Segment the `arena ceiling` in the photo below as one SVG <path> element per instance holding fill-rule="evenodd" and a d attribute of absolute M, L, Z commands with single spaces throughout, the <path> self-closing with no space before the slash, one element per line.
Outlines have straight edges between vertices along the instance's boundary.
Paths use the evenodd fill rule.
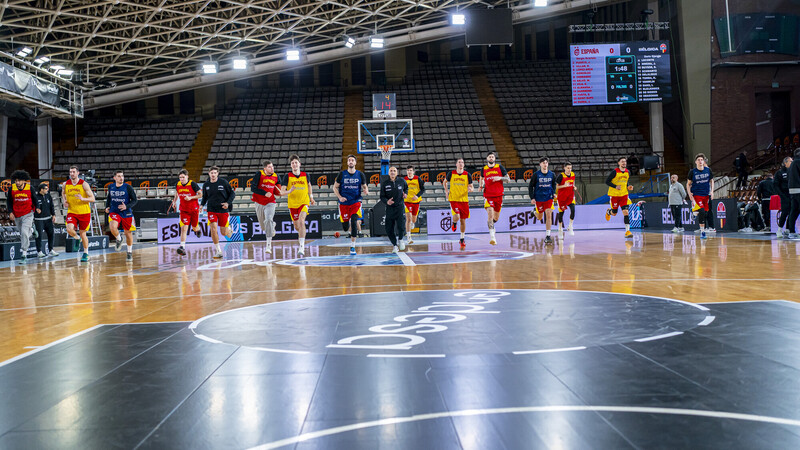
<path fill-rule="evenodd" d="M 535 8 L 532 0 L 517 1 L 497 0 L 340 0 L 336 1 L 282 0 L 99 0 L 0 0 L 0 48 L 10 54 L 25 46 L 34 50 L 26 59 L 32 61 L 41 56 L 48 56 L 52 62 L 74 68 L 78 85 L 98 90 L 86 95 L 95 96 L 133 86 L 154 85 L 181 77 L 196 76 L 202 62 L 217 61 L 222 67 L 238 54 L 250 58 L 254 66 L 261 62 L 282 60 L 286 50 L 293 47 L 302 49 L 305 56 L 343 47 L 345 36 L 363 40 L 376 33 L 388 38 L 402 36 L 406 46 L 415 43 L 414 35 L 427 36 L 436 31 L 439 39 L 464 31 L 450 26 L 449 15 L 457 10 L 493 7 L 512 7 L 517 21 L 535 19 L 615 2 L 599 0 L 550 0 L 546 8 Z M 312 59 L 305 62 L 320 63 Z"/>

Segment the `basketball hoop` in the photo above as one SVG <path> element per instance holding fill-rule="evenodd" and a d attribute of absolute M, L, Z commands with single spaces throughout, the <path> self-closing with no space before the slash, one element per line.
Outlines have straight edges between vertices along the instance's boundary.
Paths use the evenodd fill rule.
<path fill-rule="evenodd" d="M 391 154 L 393 150 L 394 146 L 395 145 L 380 145 L 377 147 L 379 147 L 381 154 L 381 161 L 390 161 Z"/>

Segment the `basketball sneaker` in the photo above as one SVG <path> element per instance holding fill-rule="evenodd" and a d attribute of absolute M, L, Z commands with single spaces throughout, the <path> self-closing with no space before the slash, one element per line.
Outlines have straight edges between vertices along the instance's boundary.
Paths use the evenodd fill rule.
<path fill-rule="evenodd" d="M 22 256 L 18 262 L 19 265 L 26 265 L 27 263 L 27 259 L 26 255 L 22 255 Z"/>
<path fill-rule="evenodd" d="M 714 228 L 707 228 L 706 231 L 708 233 L 716 233 L 716 229 Z"/>
<path fill-rule="evenodd" d="M 554 242 L 551 236 L 546 236 L 544 240 L 544 243 L 547 244 L 553 244 Z"/>
<path fill-rule="evenodd" d="M 177 253 L 182 256 L 185 255 L 186 255 L 186 251 L 184 247 L 183 246 L 179 246 L 177 250 Z"/>
<path fill-rule="evenodd" d="M 265 247 L 265 252 L 268 254 L 272 254 L 272 250 L 271 243 L 267 243 Z"/>
<path fill-rule="evenodd" d="M 133 257 L 132 252 L 127 252 L 126 259 L 127 262 L 129 262 L 133 261 Z"/>
<path fill-rule="evenodd" d="M 115 240 L 115 250 L 118 251 L 121 249 L 123 241 L 121 236 Z"/>
<path fill-rule="evenodd" d="M 80 259 L 81 262 L 87 262 L 89 261 L 89 257 L 88 253 L 83 253 Z"/>
<path fill-rule="evenodd" d="M 405 251 L 406 247 L 405 243 L 402 239 L 398 241 L 398 247 L 400 251 Z"/>
<path fill-rule="evenodd" d="M 59 255 L 59 253 L 54 250 L 51 249 L 48 255 L 54 257 Z"/>
<path fill-rule="evenodd" d="M 558 233 L 558 238 L 562 240 L 564 240 L 565 236 L 565 234 L 563 230 L 559 230 Z"/>
<path fill-rule="evenodd" d="M 223 257 L 223 255 L 222 251 L 217 251 L 213 256 L 214 259 L 222 259 Z"/>
<path fill-rule="evenodd" d="M 461 250 L 464 250 L 466 247 L 465 239 L 463 238 L 459 239 L 460 245 Z"/>
<path fill-rule="evenodd" d="M 454 223 L 452 226 L 452 231 L 455 232 L 457 231 L 457 223 Z"/>
<path fill-rule="evenodd" d="M 410 245 L 414 243 L 414 242 L 410 235 L 408 235 L 407 238 L 407 245 Z"/>
<path fill-rule="evenodd" d="M 201 232 L 202 231 L 198 229 L 197 231 L 194 231 L 194 233 L 197 238 L 201 238 L 202 237 Z"/>
<path fill-rule="evenodd" d="M 632 232 L 628 230 L 628 231 L 625 232 L 625 238 L 632 238 L 633 236 Z"/>
<path fill-rule="evenodd" d="M 611 210 L 609 209 L 607 209 L 605 215 L 605 219 L 606 221 L 610 221 L 611 215 Z"/>
<path fill-rule="evenodd" d="M 47 255 L 44 253 L 40 251 L 37 253 L 37 257 L 40 258 L 45 258 Z"/>
<path fill-rule="evenodd" d="M 489 244 L 492 245 L 496 245 L 497 243 L 495 237 L 491 237 L 489 241 Z"/>
<path fill-rule="evenodd" d="M 392 252 L 395 253 L 399 253 L 399 251 L 398 246 L 394 245 L 396 246 L 393 246 L 393 248 Z"/>
<path fill-rule="evenodd" d="M 298 258 L 303 258 L 304 256 L 304 248 L 301 247 L 298 252 Z"/>
<path fill-rule="evenodd" d="M 568 231 L 569 229 L 569 234 L 572 236 L 574 236 L 574 230 L 572 225 L 570 225 Z"/>
<path fill-rule="evenodd" d="M 350 248 L 350 255 L 353 256 L 357 256 L 356 248 L 353 246 L 351 247 Z"/>
<path fill-rule="evenodd" d="M 675 227 L 670 231 L 673 233 L 678 233 L 680 232 L 680 228 L 676 227 Z"/>

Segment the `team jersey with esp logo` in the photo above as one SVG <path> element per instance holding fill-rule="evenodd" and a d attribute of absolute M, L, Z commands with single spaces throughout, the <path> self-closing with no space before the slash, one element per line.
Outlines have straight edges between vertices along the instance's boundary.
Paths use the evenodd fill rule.
<path fill-rule="evenodd" d="M 484 197 L 499 197 L 503 195 L 504 191 L 504 186 L 503 181 L 496 181 L 490 180 L 490 177 L 494 177 L 496 176 L 503 177 L 507 176 L 507 170 L 501 165 L 497 164 L 492 167 L 485 165 L 482 171 L 482 176 L 484 179 Z"/>

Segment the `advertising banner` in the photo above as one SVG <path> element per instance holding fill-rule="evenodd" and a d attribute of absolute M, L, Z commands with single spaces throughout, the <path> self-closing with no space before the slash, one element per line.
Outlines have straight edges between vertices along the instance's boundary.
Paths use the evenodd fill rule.
<path fill-rule="evenodd" d="M 711 211 L 714 216 L 713 222 L 715 229 L 719 230 L 734 231 L 738 231 L 738 223 L 739 211 L 736 205 L 736 199 L 727 198 L 719 200 L 713 200 L 711 206 Z M 667 202 L 648 202 L 643 204 L 644 212 L 644 217 L 647 228 L 670 229 L 676 225 L 669 206 Z M 690 205 L 683 205 L 681 210 L 683 227 L 687 230 L 694 231 L 700 227 L 694 222 L 696 218 L 692 213 Z"/>
<path fill-rule="evenodd" d="M 239 216 L 230 216 L 230 224 L 234 232 L 229 239 L 221 235 L 221 242 L 237 242 L 262 241 L 266 239 L 266 235 L 262 230 L 255 215 L 243 215 Z M 158 243 L 180 244 L 180 226 L 178 217 L 171 218 L 158 218 Z M 276 236 L 272 239 L 279 240 L 288 240 L 297 239 L 297 233 L 294 227 L 289 214 L 275 214 L 274 219 L 276 226 Z M 306 222 L 307 232 L 306 236 L 309 240 L 322 238 L 321 215 L 317 213 L 307 215 Z M 187 243 L 212 243 L 207 217 L 201 217 L 199 223 L 202 236 L 198 237 L 190 230 L 187 236 Z"/>
<path fill-rule="evenodd" d="M 502 208 L 498 222 L 494 225 L 497 232 L 535 231 L 542 231 L 546 229 L 544 221 L 537 220 L 534 214 L 533 207 L 520 206 Z M 576 205 L 576 215 L 573 225 L 575 229 L 624 229 L 623 215 L 621 211 L 609 221 L 604 220 L 608 205 Z M 451 211 L 447 209 L 428 209 L 427 214 L 427 231 L 429 235 L 444 234 L 452 234 L 452 224 Z M 483 208 L 470 208 L 470 218 L 466 220 L 467 233 L 487 233 L 487 214 Z M 568 217 L 569 211 L 564 214 Z M 553 221 L 555 225 L 555 212 Z"/>

